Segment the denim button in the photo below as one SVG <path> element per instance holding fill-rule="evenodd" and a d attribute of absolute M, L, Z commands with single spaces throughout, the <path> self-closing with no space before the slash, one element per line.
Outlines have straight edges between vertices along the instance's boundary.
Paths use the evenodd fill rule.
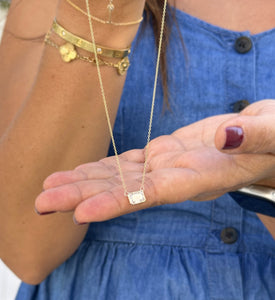
<path fill-rule="evenodd" d="M 239 37 L 235 42 L 235 49 L 238 53 L 243 54 L 249 52 L 252 47 L 252 43 L 251 39 L 245 36 L 241 36 L 243 37 Z"/>
<path fill-rule="evenodd" d="M 233 104 L 233 112 L 237 113 L 240 112 L 250 104 L 248 100 L 240 100 L 234 103 Z"/>
<path fill-rule="evenodd" d="M 220 236 L 222 241 L 227 244 L 232 244 L 236 242 L 238 238 L 238 233 L 236 229 L 232 227 L 226 227 L 228 228 L 224 228 L 221 232 L 221 234 Z"/>

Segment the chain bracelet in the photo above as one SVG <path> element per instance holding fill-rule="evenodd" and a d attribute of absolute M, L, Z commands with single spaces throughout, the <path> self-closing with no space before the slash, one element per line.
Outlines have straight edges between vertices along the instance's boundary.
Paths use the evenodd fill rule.
<path fill-rule="evenodd" d="M 49 45 L 57 49 L 59 52 L 63 61 L 67 63 L 76 59 L 91 63 L 95 65 L 96 65 L 96 59 L 92 57 L 85 56 L 79 55 L 74 45 L 68 42 L 60 46 L 54 42 L 50 39 L 50 33 L 48 32 L 45 37 L 44 42 Z M 104 60 L 101 58 L 99 58 L 99 64 L 102 66 L 106 66 L 116 68 L 119 75 L 124 75 L 128 69 L 130 65 L 129 59 L 127 55 L 126 57 L 122 58 L 119 62 L 115 63 Z"/>

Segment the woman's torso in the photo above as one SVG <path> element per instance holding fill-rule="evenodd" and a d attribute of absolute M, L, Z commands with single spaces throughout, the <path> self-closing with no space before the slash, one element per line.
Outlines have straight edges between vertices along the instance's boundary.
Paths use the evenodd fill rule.
<path fill-rule="evenodd" d="M 17 299 L 65 299 L 162 299 L 224 299 L 271 299 L 275 292 L 274 280 L 275 274 L 275 242 L 255 214 L 242 209 L 226 194 L 216 200 L 198 203 L 189 201 L 177 204 L 157 207 L 124 216 L 106 222 L 91 224 L 85 239 L 75 254 L 55 271 L 39 286 L 22 285 Z M 252 36 L 249 31 L 237 32 L 220 28 L 200 20 L 180 11 L 176 11 L 179 27 L 184 41 L 185 51 L 180 43 L 177 28 L 173 27 L 168 54 L 169 68 L 168 75 L 171 110 L 163 109 L 162 90 L 158 87 L 152 133 L 152 137 L 173 132 L 178 128 L 212 115 L 232 112 L 236 102 L 245 99 L 251 103 L 264 98 L 275 98 L 275 71 L 271 66 L 275 64 L 275 29 Z M 141 148 L 145 146 L 149 117 L 156 55 L 152 30 L 148 26 L 135 41 L 131 57 L 131 63 L 116 121 L 114 132 L 119 152 L 134 148 Z M 251 47 L 245 52 L 241 52 L 235 42 L 244 36 L 251 42 Z"/>

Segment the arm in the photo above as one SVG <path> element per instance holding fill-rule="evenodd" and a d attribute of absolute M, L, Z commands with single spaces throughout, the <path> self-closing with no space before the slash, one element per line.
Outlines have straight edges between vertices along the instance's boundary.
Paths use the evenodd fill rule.
<path fill-rule="evenodd" d="M 65 1 L 61 0 L 56 13 L 54 0 L 49 6 L 45 1 L 38 4 L 33 0 L 28 1 L 22 0 L 13 4 L 8 18 L 6 30 L 1 47 L 2 58 L 5 62 L 5 68 L 1 68 L 0 129 L 0 171 L 1 207 L 0 216 L 3 225 L 0 229 L 0 258 L 24 281 L 33 284 L 39 283 L 54 269 L 69 257 L 77 248 L 85 235 L 87 227 L 76 227 L 72 221 L 72 212 L 46 216 L 40 218 L 34 212 L 34 200 L 41 190 L 44 178 L 56 170 L 72 168 L 84 162 L 98 160 L 106 155 L 109 143 L 109 135 L 97 78 L 96 68 L 85 62 L 79 61 L 68 64 L 62 62 L 56 49 L 24 40 L 15 39 L 14 35 L 26 37 L 45 34 L 56 14 L 58 21 L 67 29 L 90 40 L 87 17 L 75 12 Z M 112 48 L 123 48 L 129 45 L 135 36 L 138 27 L 115 28 L 110 35 L 110 26 L 95 24 L 97 43 Z M 114 121 L 125 77 L 117 75 L 114 69 L 105 67 L 102 72 L 112 123 Z M 116 4 L 117 17 L 122 23 L 127 16 L 126 21 L 138 19 L 142 13 L 144 1 L 125 1 Z M 102 1 L 94 1 L 93 11 L 103 12 Z M 27 77 L 27 84 L 21 75 L 19 81 L 15 81 L 19 71 Z M 83 1 L 75 1 L 80 7 Z M 28 19 L 31 11 L 34 19 Z M 41 28 L 36 27 L 39 23 Z"/>

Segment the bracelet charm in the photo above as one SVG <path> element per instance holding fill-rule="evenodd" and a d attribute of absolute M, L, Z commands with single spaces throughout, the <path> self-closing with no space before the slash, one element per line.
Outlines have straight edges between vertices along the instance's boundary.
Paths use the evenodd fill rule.
<path fill-rule="evenodd" d="M 130 65 L 130 63 L 128 57 L 123 58 L 121 61 L 118 62 L 117 66 L 117 70 L 119 75 L 124 75 L 127 71 Z"/>
<path fill-rule="evenodd" d="M 96 61 L 94 57 L 83 56 L 78 54 L 76 46 L 68 42 L 60 46 L 50 39 L 50 33 L 49 31 L 46 35 L 44 40 L 45 44 L 49 45 L 57 49 L 59 52 L 63 61 L 67 63 L 68 63 L 77 59 L 94 64 L 95 66 L 96 62 Z M 107 66 L 116 68 L 119 75 L 124 75 L 127 71 L 130 65 L 130 62 L 128 56 L 126 56 L 116 63 L 104 60 L 101 58 L 99 58 L 99 64 L 103 66 Z M 99 48 L 96 50 L 100 52 Z"/>
<path fill-rule="evenodd" d="M 74 45 L 70 44 L 71 43 L 67 43 L 65 44 L 60 46 L 59 48 L 59 52 L 63 61 L 65 62 L 69 62 L 76 59 L 77 57 L 77 53 L 75 49 Z"/>

